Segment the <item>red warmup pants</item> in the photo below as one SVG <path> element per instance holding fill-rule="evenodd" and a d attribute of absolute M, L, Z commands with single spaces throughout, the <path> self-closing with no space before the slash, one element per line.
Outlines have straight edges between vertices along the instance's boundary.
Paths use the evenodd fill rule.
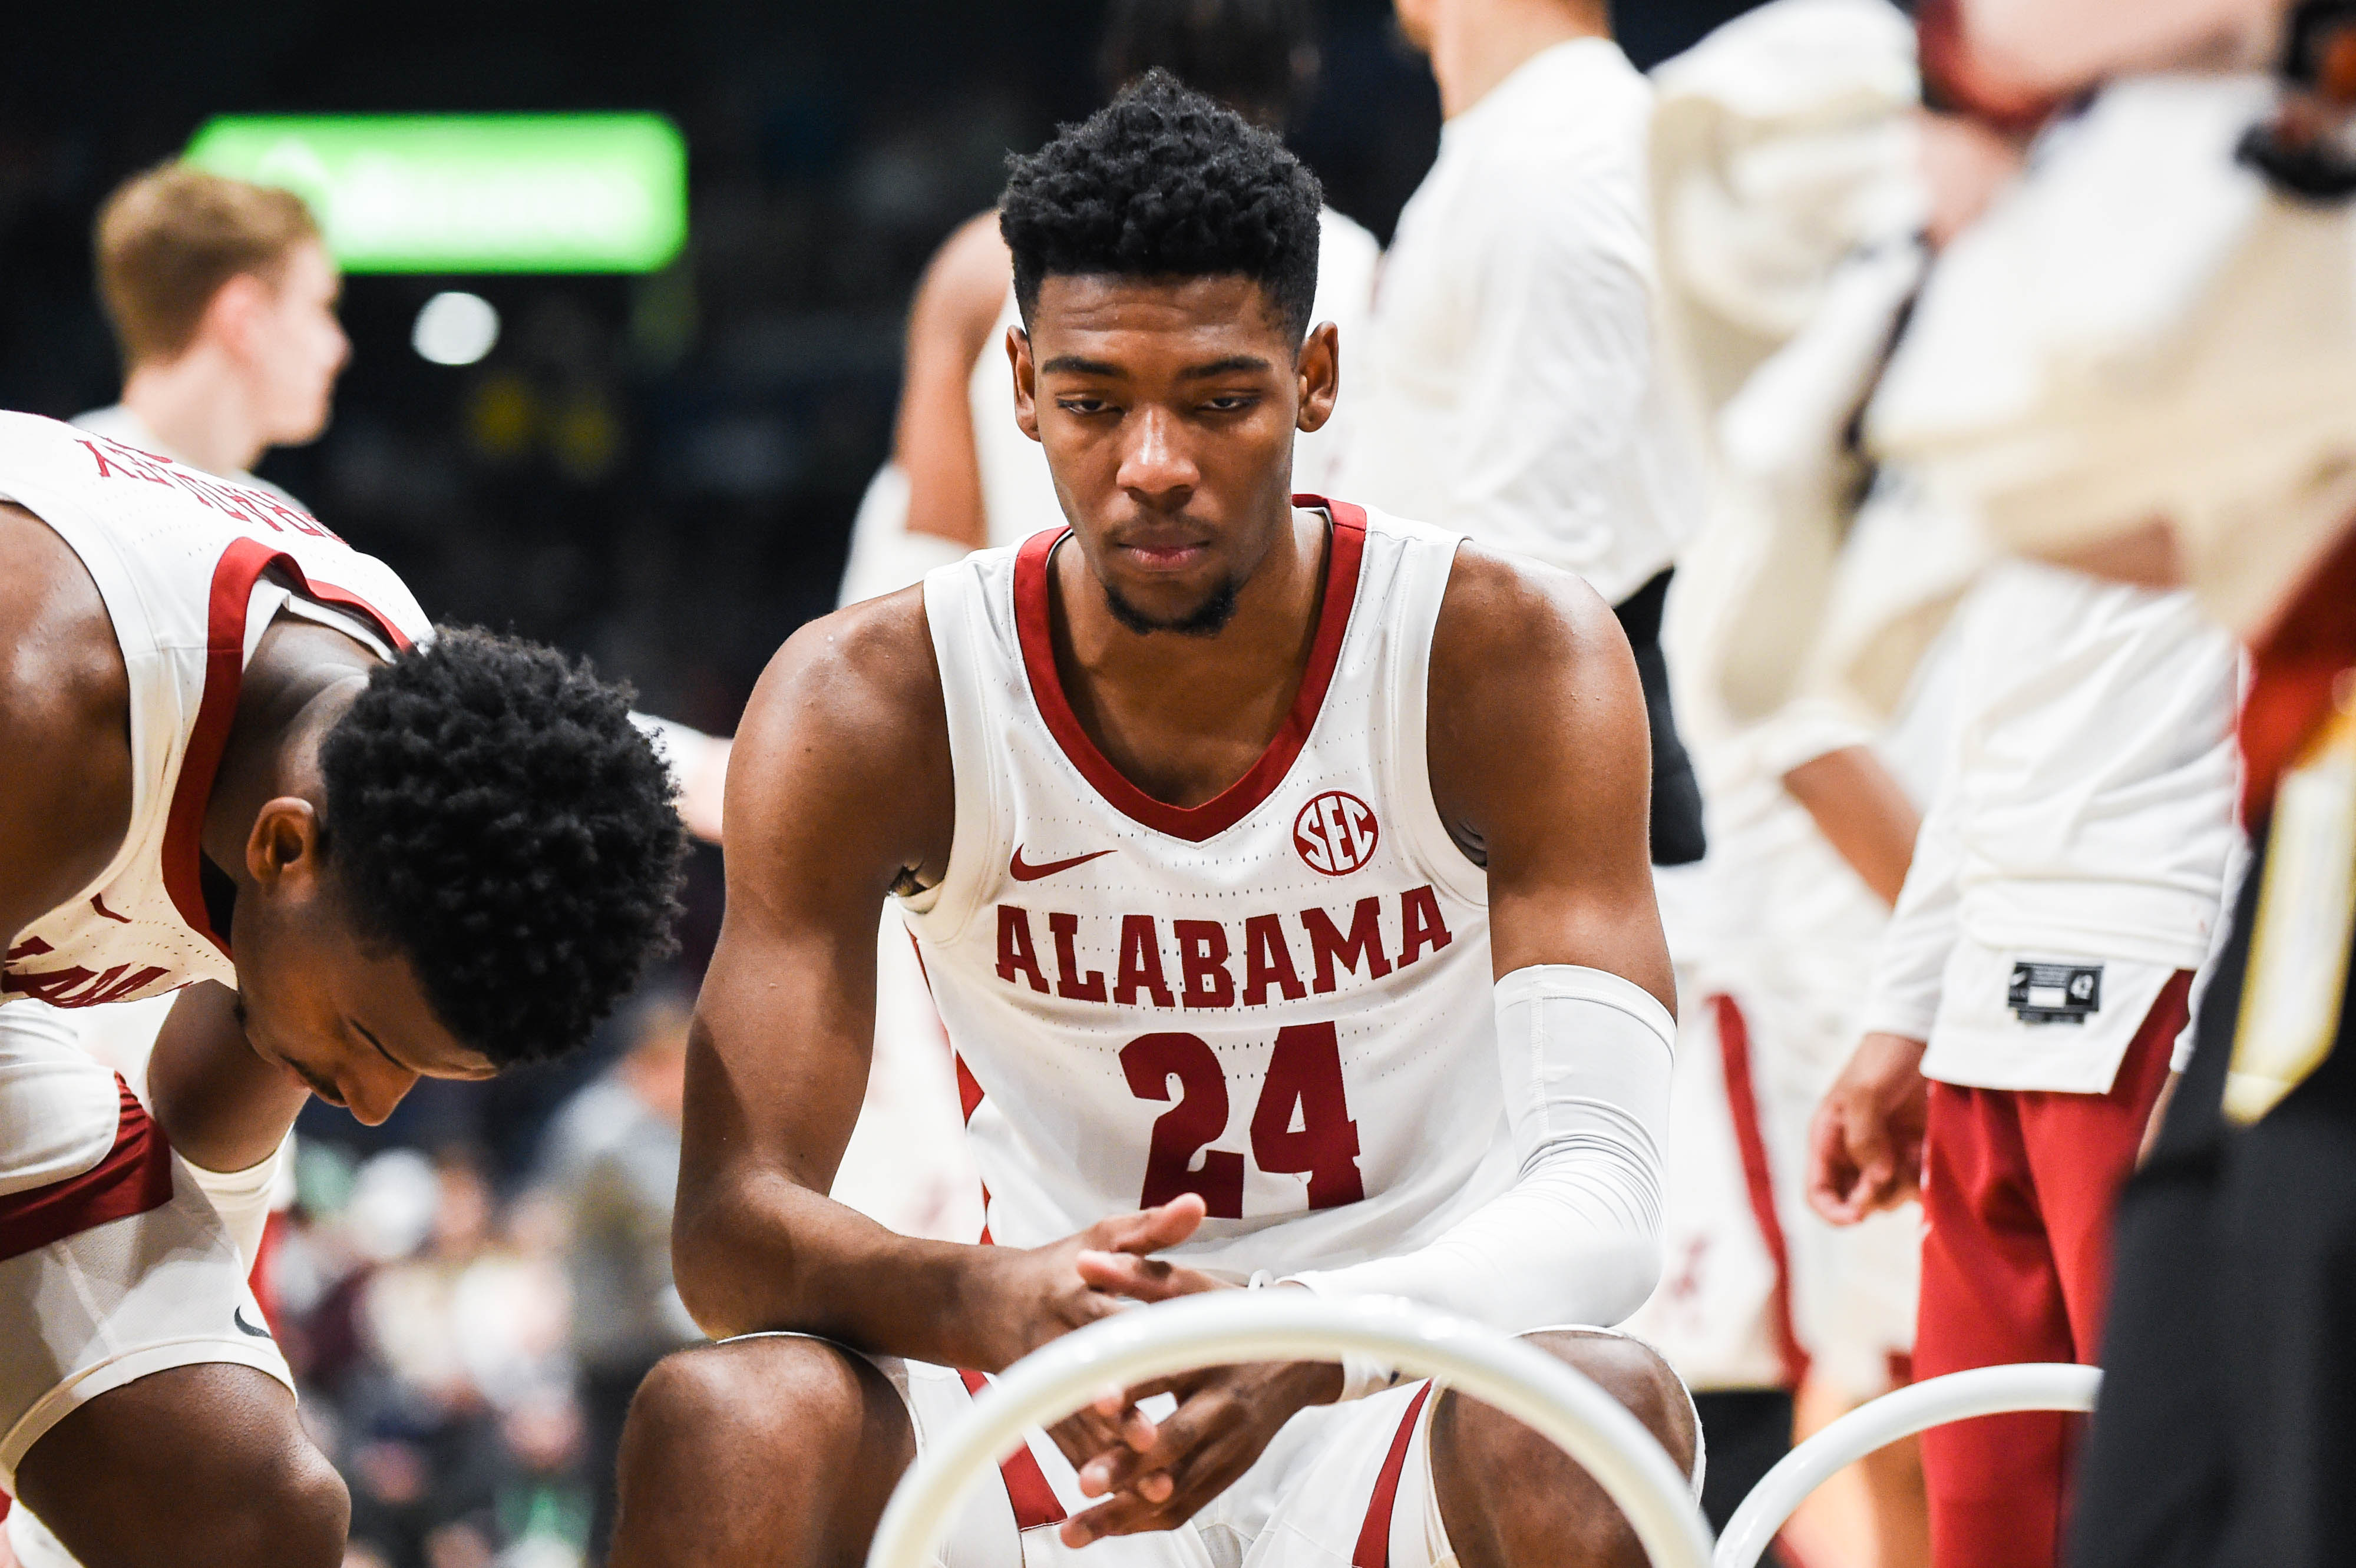
<path fill-rule="evenodd" d="M 2095 1362 L 2106 1306 L 2112 1211 L 2168 1073 L 2173 1042 L 2186 1020 L 2190 974 L 2179 971 L 2162 989 L 2104 1094 L 1980 1089 L 1933 1082 L 1930 1086 L 1923 1187 L 1924 1235 L 1914 1374 L 1919 1379 L 1982 1366 L 2019 1362 Z M 2061 1553 L 2067 1481 L 2082 1417 L 2029 1412 L 1981 1418 L 1933 1429 L 1922 1437 L 1934 1568 L 2053 1568 Z"/>

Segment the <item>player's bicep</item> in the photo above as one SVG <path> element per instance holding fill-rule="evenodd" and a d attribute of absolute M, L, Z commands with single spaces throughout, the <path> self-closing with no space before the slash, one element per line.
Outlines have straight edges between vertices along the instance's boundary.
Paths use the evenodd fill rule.
<path fill-rule="evenodd" d="M 1653 891 L 1648 838 L 1650 759 L 1644 699 L 1627 641 L 1608 604 L 1575 578 L 1467 549 L 1462 552 L 1434 645 L 1430 726 L 1435 797 L 1484 847 L 1494 968 L 1499 976 L 1537 964 L 1578 965 L 1620 974 L 1674 1008 L 1674 987 Z"/>
<path fill-rule="evenodd" d="M 908 869 L 944 856 L 952 794 L 928 642 L 911 661 L 908 633 L 924 637 L 918 591 L 909 591 L 814 624 L 787 646 L 757 688 L 732 756 L 726 809 L 730 830 L 726 916 L 700 997 L 691 1038 L 683 1188 L 727 1170 L 759 1168 L 825 1191 L 862 1101 L 872 1046 L 878 923 L 889 889 Z"/>

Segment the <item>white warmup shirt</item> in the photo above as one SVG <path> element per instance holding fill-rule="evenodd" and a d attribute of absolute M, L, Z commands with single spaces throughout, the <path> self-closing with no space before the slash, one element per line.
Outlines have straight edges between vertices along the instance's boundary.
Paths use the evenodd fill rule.
<path fill-rule="evenodd" d="M 1699 523 L 1703 505 L 1697 468 L 1657 366 L 1653 309 L 1656 281 L 1644 174 L 1651 87 L 1612 41 L 1591 37 L 1561 43 L 1533 58 L 1443 128 L 1438 159 L 1403 213 L 1376 289 L 1371 352 L 1343 365 L 1365 395 L 1355 406 L 1341 489 L 1384 509 L 1464 532 L 1480 543 L 1576 571 L 1616 604 L 1672 563 L 1679 544 Z"/>
<path fill-rule="evenodd" d="M 2198 970 L 2209 954 L 2236 839 L 2237 760 L 2232 733 L 2239 687 L 2238 648 L 2184 593 L 2156 593 L 2016 560 L 1995 567 L 1957 612 L 1961 728 L 1953 762 L 1927 814 L 1906 884 L 1877 955 L 1866 1028 L 1931 1041 L 1922 1072 L 1937 1081 L 1992 1088 L 2104 1093 L 2158 991 L 2177 970 Z"/>

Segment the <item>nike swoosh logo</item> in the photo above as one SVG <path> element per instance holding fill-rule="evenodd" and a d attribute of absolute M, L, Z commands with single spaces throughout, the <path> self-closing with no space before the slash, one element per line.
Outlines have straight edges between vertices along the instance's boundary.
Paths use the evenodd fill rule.
<path fill-rule="evenodd" d="M 233 1324 L 240 1331 L 250 1336 L 268 1339 L 273 1338 L 267 1328 L 257 1327 L 247 1321 L 243 1317 L 241 1305 L 233 1307 Z"/>
<path fill-rule="evenodd" d="M 1013 880 L 1025 882 L 1041 879 L 1115 852 L 1109 848 L 1044 863 L 1027 863 L 1023 857 L 1022 847 L 1018 846 L 1010 861 L 1009 871 Z"/>

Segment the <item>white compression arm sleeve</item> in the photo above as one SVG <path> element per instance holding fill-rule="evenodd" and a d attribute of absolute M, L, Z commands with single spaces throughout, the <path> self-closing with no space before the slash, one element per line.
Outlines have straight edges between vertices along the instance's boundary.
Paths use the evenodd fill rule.
<path fill-rule="evenodd" d="M 1518 1176 L 1513 1185 L 1417 1252 L 1298 1276 L 1298 1282 L 1328 1296 L 1393 1295 L 1436 1306 L 1512 1333 L 1571 1323 L 1609 1327 L 1633 1313 L 1651 1295 L 1659 1275 L 1663 1148 L 1667 1125 L 1675 1025 L 1666 1009 L 1642 987 L 1607 972 L 1574 965 L 1535 965 L 1507 974 L 1494 987 L 1499 1060 Z"/>
<path fill-rule="evenodd" d="M 238 1248 L 247 1271 L 252 1268 L 294 1136 L 291 1131 L 277 1148 L 259 1164 L 239 1172 L 219 1173 L 187 1163 L 186 1167 L 210 1202 Z"/>

